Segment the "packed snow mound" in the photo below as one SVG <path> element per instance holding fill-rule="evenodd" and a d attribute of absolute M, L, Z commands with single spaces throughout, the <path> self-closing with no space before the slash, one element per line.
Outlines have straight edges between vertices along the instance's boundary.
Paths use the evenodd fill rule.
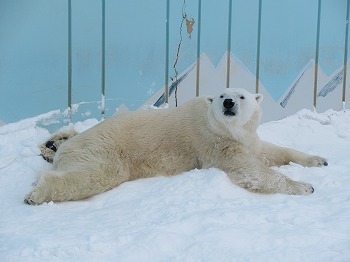
<path fill-rule="evenodd" d="M 0 261 L 171 261 L 350 261 L 349 225 L 350 209 L 350 178 L 349 174 L 350 166 L 348 155 L 350 147 L 350 110 L 338 112 L 330 110 L 320 115 L 308 110 L 303 110 L 287 118 L 261 125 L 258 130 L 260 137 L 264 140 L 328 158 L 329 166 L 322 168 L 306 168 L 295 164 L 280 167 L 281 171 L 293 179 L 312 183 L 316 192 L 309 196 L 263 195 L 250 193 L 232 184 L 224 172 L 216 169 L 190 171 L 176 177 L 159 177 L 128 182 L 110 191 L 82 201 L 44 204 L 39 206 L 29 206 L 23 203 L 24 195 L 29 192 L 37 173 L 52 166 L 41 158 L 38 146 L 49 138 L 49 132 L 37 124 L 49 115 L 40 116 L 0 127 Z M 73 128 L 80 133 L 98 122 L 95 118 L 68 125 L 64 129 Z"/>

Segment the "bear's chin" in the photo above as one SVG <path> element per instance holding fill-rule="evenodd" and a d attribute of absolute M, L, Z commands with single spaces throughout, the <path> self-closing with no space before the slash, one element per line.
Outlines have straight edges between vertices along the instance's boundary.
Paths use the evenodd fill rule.
<path fill-rule="evenodd" d="M 235 116 L 238 114 L 236 112 L 228 110 L 227 110 L 223 112 L 225 116 L 230 116 L 228 117 Z"/>

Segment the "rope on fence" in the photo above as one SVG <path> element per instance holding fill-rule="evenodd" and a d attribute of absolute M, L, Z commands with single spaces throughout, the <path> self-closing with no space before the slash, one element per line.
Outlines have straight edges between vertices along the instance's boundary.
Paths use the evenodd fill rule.
<path fill-rule="evenodd" d="M 185 20 L 187 17 L 187 15 L 185 11 L 185 7 L 186 3 L 185 0 L 184 0 L 182 8 L 182 18 L 180 26 L 179 35 L 180 33 L 180 38 L 177 49 L 176 58 L 173 67 L 175 74 L 175 83 L 178 79 L 178 76 L 177 65 L 179 57 L 181 47 L 183 38 L 182 33 L 183 24 Z M 178 105 L 178 101 L 177 92 L 178 90 L 176 85 L 175 92 L 175 104 L 176 108 Z"/>
<path fill-rule="evenodd" d="M 193 26 L 195 22 L 196 21 L 192 18 L 193 19 L 189 20 L 186 12 L 186 0 L 183 1 L 182 12 L 182 18 L 179 31 L 180 37 L 180 38 L 177 49 L 176 58 L 174 63 L 173 68 L 175 72 L 175 77 L 170 79 L 176 82 L 178 81 L 178 73 L 177 66 L 179 58 L 180 52 L 181 47 L 183 39 L 183 35 L 182 34 L 184 21 L 186 21 L 186 25 L 187 33 L 189 34 L 189 38 L 191 38 L 191 34 L 193 30 Z M 177 108 L 178 104 L 178 100 L 177 93 L 178 89 L 176 84 L 175 91 L 175 105 Z"/>

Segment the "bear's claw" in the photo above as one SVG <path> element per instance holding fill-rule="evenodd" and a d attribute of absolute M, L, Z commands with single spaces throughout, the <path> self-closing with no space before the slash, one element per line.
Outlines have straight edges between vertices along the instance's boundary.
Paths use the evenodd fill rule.
<path fill-rule="evenodd" d="M 32 200 L 28 197 L 27 196 L 24 200 L 24 204 L 25 203 L 29 205 L 36 205 L 33 200 Z"/>

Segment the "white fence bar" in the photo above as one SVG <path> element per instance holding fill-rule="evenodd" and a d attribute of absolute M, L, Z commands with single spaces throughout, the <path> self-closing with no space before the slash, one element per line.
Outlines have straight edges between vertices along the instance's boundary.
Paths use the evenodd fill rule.
<path fill-rule="evenodd" d="M 256 66 L 256 82 L 255 87 L 256 93 L 259 93 L 259 88 L 260 70 L 260 51 L 261 27 L 261 16 L 262 4 L 262 0 L 259 0 L 258 18 L 258 25 L 257 42 L 257 49 Z"/>
<path fill-rule="evenodd" d="M 101 111 L 102 119 L 105 119 L 105 0 L 102 0 L 102 45 L 101 72 L 101 92 L 102 96 L 101 105 Z"/>
<path fill-rule="evenodd" d="M 167 0 L 166 7 L 166 52 L 165 57 L 166 55 L 165 64 L 165 103 L 168 103 L 169 95 L 169 55 L 169 10 L 170 0 Z"/>
<path fill-rule="evenodd" d="M 68 122 L 71 122 L 72 106 L 72 30 L 71 32 L 72 25 L 71 20 L 72 22 L 71 15 L 71 0 L 68 0 L 68 108 L 69 106 L 68 113 Z"/>
<path fill-rule="evenodd" d="M 344 58 L 343 81 L 342 99 L 343 105 L 343 109 L 345 109 L 346 93 L 346 83 L 347 69 L 347 65 L 348 47 L 348 37 L 349 19 L 349 12 L 350 0 L 347 0 L 346 23 L 345 36 L 345 40 L 344 49 L 345 47 L 344 54 Z"/>
<path fill-rule="evenodd" d="M 226 87 L 229 88 L 230 86 L 230 67 L 231 61 L 230 63 L 231 47 L 231 40 L 232 22 L 232 0 L 229 0 L 229 10 L 228 27 L 228 36 L 227 53 L 227 70 Z"/>
<path fill-rule="evenodd" d="M 196 83 L 196 96 L 199 96 L 199 87 L 200 69 L 200 46 L 201 22 L 201 0 L 198 0 L 198 14 L 197 31 L 198 29 L 197 36 L 197 62 Z"/>
<path fill-rule="evenodd" d="M 315 60 L 315 65 L 314 84 L 314 92 L 313 101 L 314 109 L 316 109 L 317 97 L 317 93 L 318 75 L 318 68 L 319 62 L 318 64 L 319 52 L 319 45 L 320 27 L 321 8 L 321 0 L 319 0 L 318 3 L 318 7 L 317 26 L 317 30 L 316 41 Z"/>

